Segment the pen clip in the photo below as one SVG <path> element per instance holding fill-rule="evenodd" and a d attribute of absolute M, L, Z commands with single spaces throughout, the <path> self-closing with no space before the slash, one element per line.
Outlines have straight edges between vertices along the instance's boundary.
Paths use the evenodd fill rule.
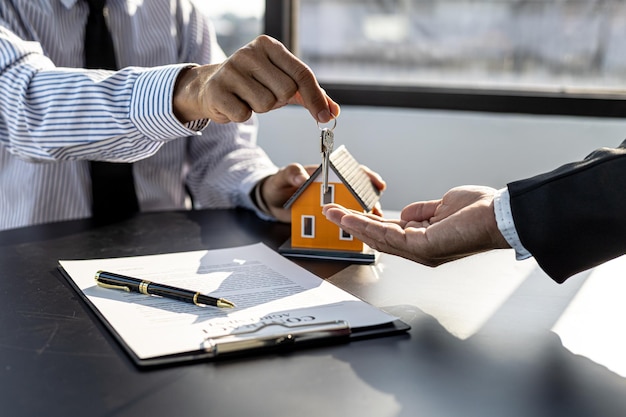
<path fill-rule="evenodd" d="M 103 283 L 104 282 L 97 281 L 97 285 L 103 288 L 123 290 L 127 292 L 131 292 L 130 288 L 127 286 L 116 285 Z"/>

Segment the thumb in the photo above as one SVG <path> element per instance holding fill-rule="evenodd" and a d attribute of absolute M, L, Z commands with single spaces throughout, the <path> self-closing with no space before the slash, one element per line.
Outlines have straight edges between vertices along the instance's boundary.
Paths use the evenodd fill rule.
<path fill-rule="evenodd" d="M 305 169 L 301 164 L 294 163 L 285 167 L 286 172 L 289 183 L 294 187 L 298 187 L 305 183 L 308 179 L 309 175 Z"/>

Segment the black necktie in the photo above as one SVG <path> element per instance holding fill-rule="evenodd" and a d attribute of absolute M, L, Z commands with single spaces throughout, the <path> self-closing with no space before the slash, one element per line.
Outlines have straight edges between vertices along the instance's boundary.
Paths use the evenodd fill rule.
<path fill-rule="evenodd" d="M 99 223 L 106 224 L 127 218 L 138 212 L 138 203 L 134 185 L 132 169 L 132 163 L 111 163 L 96 161 L 92 161 L 90 165 L 92 184 L 92 217 Z M 117 68 L 113 43 L 106 22 L 104 11 L 106 0 L 86 0 L 89 5 L 89 14 L 85 30 L 85 68 L 98 69 L 116 70 Z"/>

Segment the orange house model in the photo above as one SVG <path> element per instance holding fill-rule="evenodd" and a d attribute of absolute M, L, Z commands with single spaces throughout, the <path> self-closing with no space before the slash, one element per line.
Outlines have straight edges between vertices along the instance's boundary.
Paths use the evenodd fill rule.
<path fill-rule="evenodd" d="M 280 248 L 282 253 L 288 256 L 323 258 L 333 258 L 359 261 L 374 261 L 374 252 L 356 238 L 340 229 L 337 225 L 327 220 L 322 213 L 322 207 L 328 203 L 337 203 L 349 209 L 362 212 L 371 212 L 380 197 L 380 192 L 372 183 L 367 174 L 343 144 L 330 155 L 328 176 L 329 190 L 325 194 L 322 189 L 322 166 L 320 165 L 307 181 L 303 184 L 285 204 L 284 208 L 291 209 L 291 240 Z"/>

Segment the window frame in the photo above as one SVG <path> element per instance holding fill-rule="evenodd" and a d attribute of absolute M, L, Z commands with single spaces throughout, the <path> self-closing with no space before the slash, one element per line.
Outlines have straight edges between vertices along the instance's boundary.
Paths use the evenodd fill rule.
<path fill-rule="evenodd" d="M 339 240 L 342 241 L 352 241 L 354 240 L 354 236 L 346 232 L 341 228 L 339 228 Z"/>
<path fill-rule="evenodd" d="M 581 116 L 592 117 L 619 118 L 626 116 L 626 95 L 620 94 L 575 92 L 548 92 L 536 90 L 527 90 L 519 91 L 513 90 L 435 87 L 423 87 L 419 86 L 327 83 L 321 85 L 332 98 L 341 104 L 350 105 L 441 110 L 471 111 L 497 113 L 515 113 L 541 115 Z M 298 0 L 265 0 L 264 33 L 279 40 L 290 50 L 298 56 L 297 22 Z"/>
<path fill-rule="evenodd" d="M 319 182 L 320 188 L 320 206 L 323 206 L 322 207 L 327 204 L 330 204 L 335 202 L 335 185 L 333 184 L 328 184 L 328 191 L 325 193 L 324 191 L 323 182 Z M 326 200 L 327 195 L 328 196 L 328 200 Z"/>
<path fill-rule="evenodd" d="M 310 215 L 306 215 L 302 214 L 301 217 L 301 238 L 309 238 L 314 239 L 316 236 L 316 221 L 315 216 Z M 311 234 L 306 233 L 309 225 L 311 229 Z"/>

